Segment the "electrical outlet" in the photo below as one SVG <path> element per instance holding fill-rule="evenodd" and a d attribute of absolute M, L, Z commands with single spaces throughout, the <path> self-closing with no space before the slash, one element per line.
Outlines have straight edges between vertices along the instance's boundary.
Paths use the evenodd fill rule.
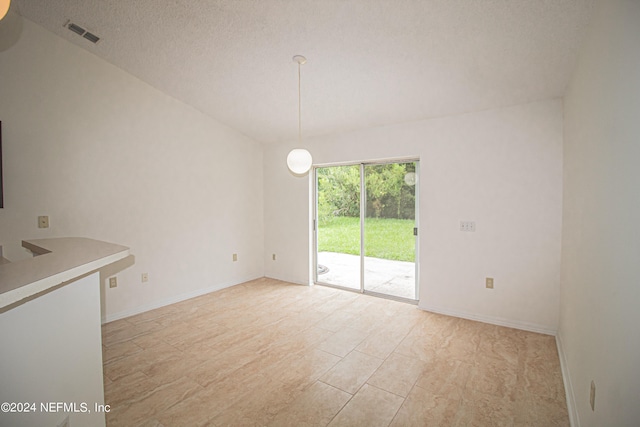
<path fill-rule="evenodd" d="M 494 279 L 492 278 L 487 277 L 485 282 L 486 286 L 486 288 L 491 289 L 495 288 L 494 287 Z"/>
<path fill-rule="evenodd" d="M 141 282 L 148 282 L 148 273 L 142 273 L 141 276 Z"/>
<path fill-rule="evenodd" d="M 238 255 L 234 253 L 232 257 L 232 258 L 235 263 L 238 259 Z"/>
<path fill-rule="evenodd" d="M 109 286 L 110 288 L 114 288 L 117 287 L 117 279 L 116 277 L 113 277 L 109 278 Z"/>
<path fill-rule="evenodd" d="M 276 259 L 276 254 L 274 254 L 276 253 L 272 254 L 272 260 L 275 261 Z"/>
<path fill-rule="evenodd" d="M 38 216 L 38 228 L 49 228 L 49 217 L 47 216 Z"/>
<path fill-rule="evenodd" d="M 592 379 L 591 383 L 590 392 L 590 404 L 592 411 L 595 411 L 595 400 L 596 386 L 594 381 Z"/>
<path fill-rule="evenodd" d="M 460 221 L 460 231 L 471 232 L 475 232 L 476 228 L 475 223 L 474 221 Z"/>

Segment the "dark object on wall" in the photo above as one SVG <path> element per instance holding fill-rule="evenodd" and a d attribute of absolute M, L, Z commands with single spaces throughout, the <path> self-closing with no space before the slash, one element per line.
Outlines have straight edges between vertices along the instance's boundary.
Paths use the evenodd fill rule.
<path fill-rule="evenodd" d="M 0 120 L 0 208 L 4 208 L 3 201 L 3 183 L 2 162 L 2 123 Z"/>

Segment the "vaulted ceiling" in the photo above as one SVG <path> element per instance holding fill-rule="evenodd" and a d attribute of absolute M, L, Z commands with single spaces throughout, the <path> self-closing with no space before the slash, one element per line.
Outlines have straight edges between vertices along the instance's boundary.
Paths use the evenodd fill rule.
<path fill-rule="evenodd" d="M 128 72 L 147 83 L 262 143 L 296 139 L 297 135 L 297 64 L 291 60 L 295 54 L 305 55 L 309 61 L 302 68 L 302 124 L 305 137 L 481 110 L 563 96 L 596 0 L 35 0 L 13 0 L 12 10 Z M 102 38 L 96 45 L 64 28 L 69 19 Z"/>

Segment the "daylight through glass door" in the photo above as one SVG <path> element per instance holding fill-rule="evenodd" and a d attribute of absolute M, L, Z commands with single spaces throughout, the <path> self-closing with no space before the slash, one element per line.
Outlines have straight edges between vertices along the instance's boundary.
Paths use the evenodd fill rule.
<path fill-rule="evenodd" d="M 417 300 L 416 234 L 417 230 L 416 218 L 417 176 L 417 161 L 320 167 L 316 168 L 315 251 L 316 268 L 315 281 L 317 283 L 410 300 Z"/>

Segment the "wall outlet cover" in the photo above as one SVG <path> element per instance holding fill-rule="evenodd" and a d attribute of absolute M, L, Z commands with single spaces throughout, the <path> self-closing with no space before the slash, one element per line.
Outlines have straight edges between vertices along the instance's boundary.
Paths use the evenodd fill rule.
<path fill-rule="evenodd" d="M 485 282 L 486 288 L 491 289 L 495 288 L 494 287 L 494 279 L 492 278 L 487 277 Z"/>
<path fill-rule="evenodd" d="M 49 217 L 47 216 L 38 216 L 38 228 L 49 228 Z"/>

